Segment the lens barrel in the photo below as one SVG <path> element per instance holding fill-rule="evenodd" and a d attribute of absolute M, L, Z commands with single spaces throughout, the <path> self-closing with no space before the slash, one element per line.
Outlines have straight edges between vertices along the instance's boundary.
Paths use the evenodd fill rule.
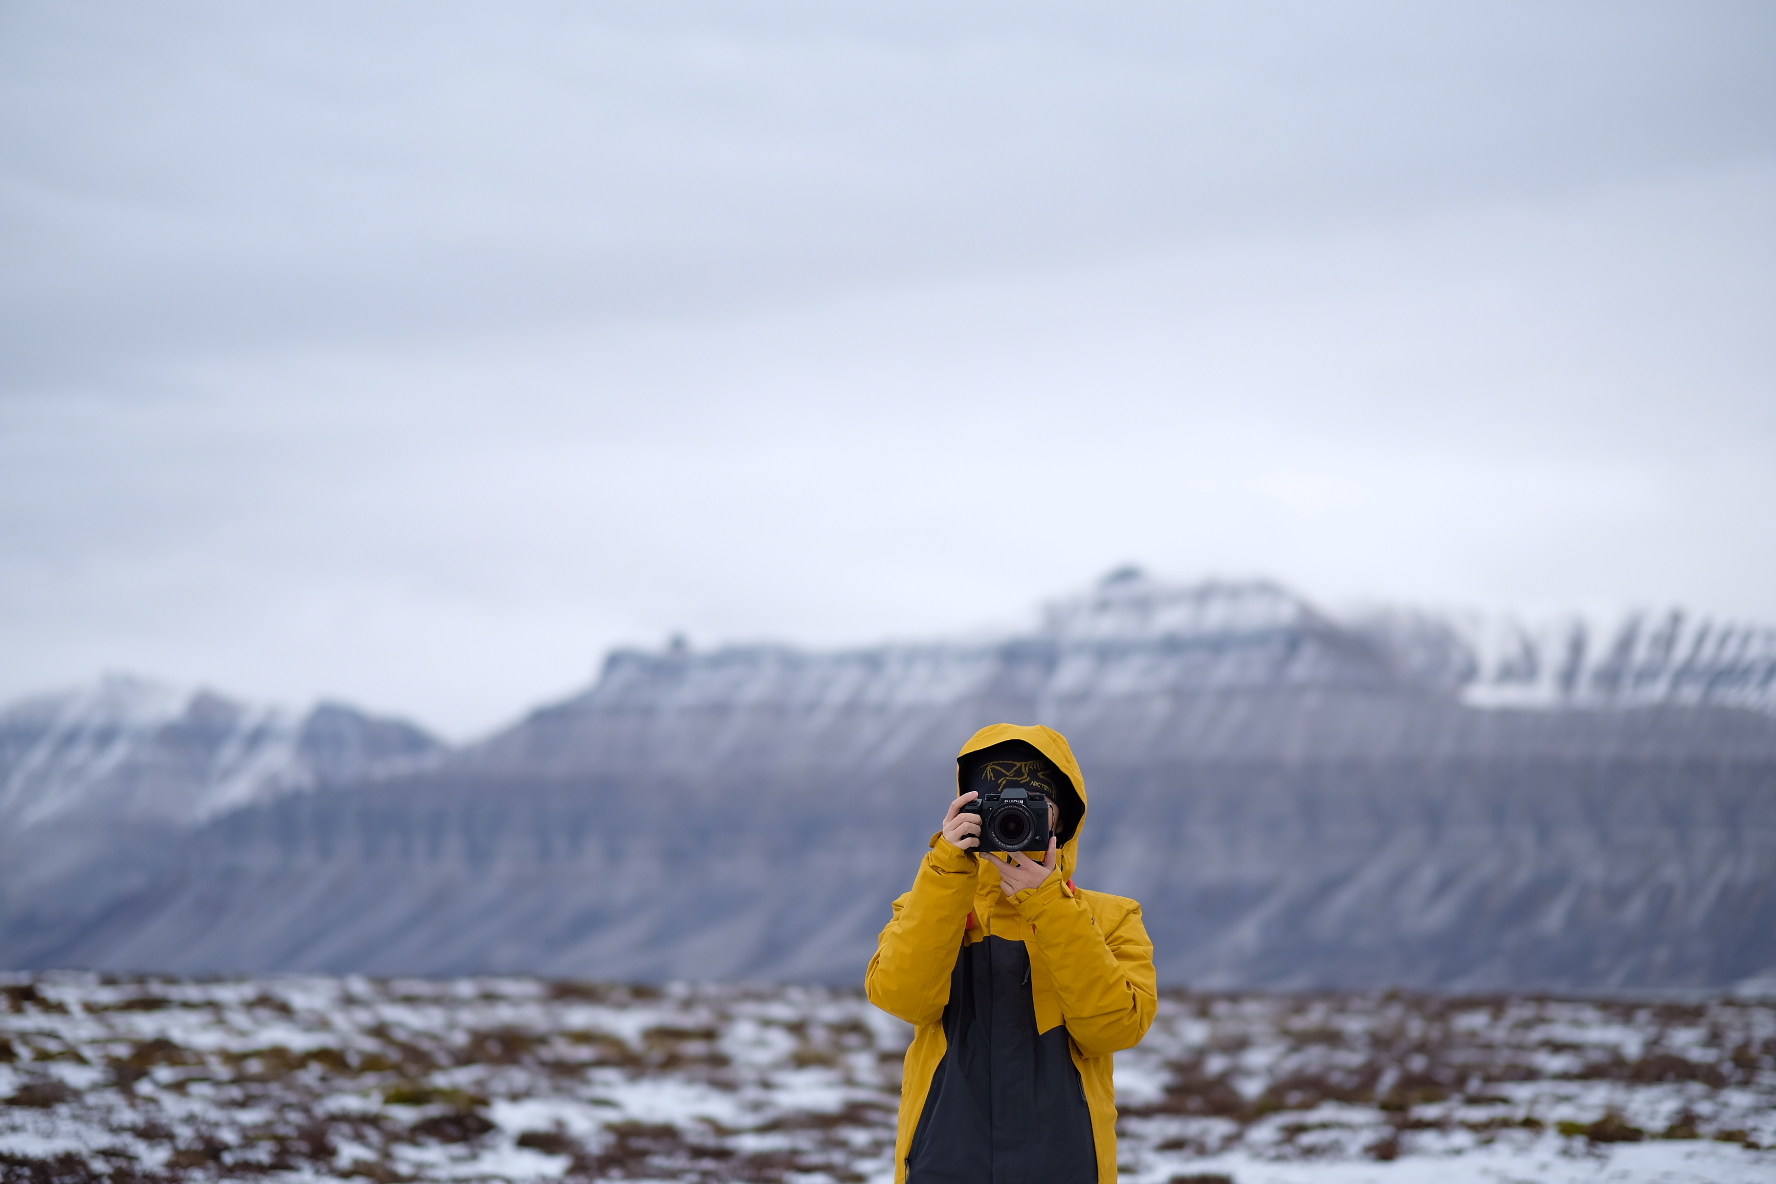
<path fill-rule="evenodd" d="M 991 825 L 991 834 L 995 843 L 1005 850 L 1019 850 L 1033 832 L 1033 820 L 1028 810 L 1022 805 L 1004 804 L 994 815 Z"/>

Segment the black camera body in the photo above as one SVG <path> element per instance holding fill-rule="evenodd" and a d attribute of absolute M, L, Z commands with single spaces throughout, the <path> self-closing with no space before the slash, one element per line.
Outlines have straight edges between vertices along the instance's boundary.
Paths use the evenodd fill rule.
<path fill-rule="evenodd" d="M 1050 840 L 1049 797 L 1039 789 L 1028 785 L 1002 784 L 995 791 L 981 792 L 977 799 L 964 805 L 961 811 L 978 815 L 981 819 L 978 851 L 1035 851 L 1046 852 Z"/>

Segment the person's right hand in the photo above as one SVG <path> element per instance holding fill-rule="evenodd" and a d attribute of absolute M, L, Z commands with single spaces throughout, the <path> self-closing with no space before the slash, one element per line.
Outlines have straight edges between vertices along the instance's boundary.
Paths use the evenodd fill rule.
<path fill-rule="evenodd" d="M 979 845 L 980 818 L 978 814 L 962 812 L 964 806 L 979 797 L 977 792 L 971 791 L 956 798 L 949 807 L 943 823 L 942 832 L 944 839 L 957 848 L 966 850 Z"/>

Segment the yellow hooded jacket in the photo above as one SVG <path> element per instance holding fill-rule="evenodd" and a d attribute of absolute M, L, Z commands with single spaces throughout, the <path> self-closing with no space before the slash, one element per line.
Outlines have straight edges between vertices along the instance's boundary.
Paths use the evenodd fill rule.
<path fill-rule="evenodd" d="M 905 1058 L 896 1152 L 896 1184 L 905 1184 L 915 1136 L 949 1044 L 946 1023 L 954 981 L 961 984 L 967 947 L 994 937 L 1021 944 L 1028 955 L 1025 973 L 1037 1029 L 1030 1042 L 1062 1026 L 1088 1110 L 1099 1184 L 1112 1184 L 1117 1178 L 1113 1053 L 1136 1045 L 1149 1029 L 1158 1006 L 1152 948 L 1135 901 L 1072 886 L 1084 813 L 1059 849 L 1059 869 L 1036 888 L 1006 897 L 993 855 L 975 856 L 935 834 L 910 891 L 898 898 L 866 975 L 867 993 L 874 1005 L 916 1026 L 915 1036 Z M 1070 778 L 1083 808 L 1087 802 L 1084 778 L 1064 736 L 1048 728 L 998 724 L 979 730 L 962 749 L 962 756 L 1012 739 L 1030 743 Z M 981 1131 L 986 1163 L 1002 1147 Z"/>

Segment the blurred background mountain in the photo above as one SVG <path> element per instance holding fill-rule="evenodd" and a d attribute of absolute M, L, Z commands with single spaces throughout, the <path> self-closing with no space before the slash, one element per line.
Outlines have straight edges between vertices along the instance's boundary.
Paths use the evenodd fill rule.
<path fill-rule="evenodd" d="M 1092 793 L 1078 881 L 1141 899 L 1165 980 L 1201 986 L 1637 989 L 1767 988 L 1776 968 L 1776 631 L 1686 622 L 1679 614 L 1537 631 L 1504 624 L 1481 630 L 1421 613 L 1340 622 L 1271 583 L 1166 586 L 1128 568 L 1048 612 L 1038 630 L 997 640 L 824 652 L 775 647 L 613 652 L 596 684 L 475 744 L 449 750 L 412 727 L 329 706 L 298 718 L 113 679 L 90 693 L 26 702 L 4 714 L 4 963 L 191 972 L 307 970 L 450 974 L 519 971 L 609 979 L 856 979 L 954 785 L 953 752 L 982 722 L 1046 720 L 1071 736 Z"/>

